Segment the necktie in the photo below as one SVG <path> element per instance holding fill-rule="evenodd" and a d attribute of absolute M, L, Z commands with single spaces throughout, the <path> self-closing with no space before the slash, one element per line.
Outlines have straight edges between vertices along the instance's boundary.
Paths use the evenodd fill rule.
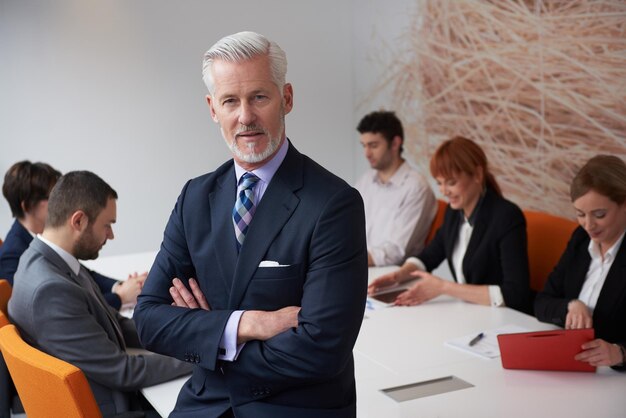
<path fill-rule="evenodd" d="M 233 211 L 233 220 L 237 244 L 237 248 L 239 251 L 243 243 L 250 223 L 255 210 L 255 205 L 253 200 L 254 196 L 254 192 L 253 190 L 259 179 L 258 177 L 251 173 L 246 172 L 241 178 L 239 183 L 237 199 Z"/>

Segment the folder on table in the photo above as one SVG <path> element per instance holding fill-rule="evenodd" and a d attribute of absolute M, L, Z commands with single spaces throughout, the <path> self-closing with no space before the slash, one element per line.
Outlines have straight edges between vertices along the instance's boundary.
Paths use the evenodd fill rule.
<path fill-rule="evenodd" d="M 505 334 L 498 335 L 498 342 L 501 354 L 502 366 L 507 369 L 555 370 L 566 371 L 584 371 L 593 372 L 597 369 L 588 363 L 575 360 L 575 356 L 582 351 L 581 345 L 594 339 L 594 329 L 561 330 Z"/>

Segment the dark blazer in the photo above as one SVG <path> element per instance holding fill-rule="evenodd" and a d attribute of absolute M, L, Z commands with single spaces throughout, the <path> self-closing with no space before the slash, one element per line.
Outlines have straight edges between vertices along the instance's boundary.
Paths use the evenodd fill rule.
<path fill-rule="evenodd" d="M 551 273 L 542 292 L 537 295 L 535 303 L 535 315 L 540 321 L 548 322 L 564 327 L 567 314 L 567 306 L 570 301 L 578 298 L 586 278 L 591 261 L 591 257 L 588 251 L 590 237 L 582 227 L 578 227 L 573 233 L 567 246 L 557 265 Z M 619 250 L 606 278 L 593 313 L 593 323 L 596 337 L 611 343 L 626 344 L 626 242 L 622 242 Z"/>
<path fill-rule="evenodd" d="M 126 347 L 140 347 L 133 321 L 124 317 L 107 305 L 88 273 L 76 275 L 59 255 L 41 240 L 35 238 L 21 258 L 8 308 L 9 317 L 18 328 L 23 338 L 38 349 L 72 364 L 81 369 L 87 378 L 99 407 L 105 416 L 128 411 L 137 398 L 134 393 L 142 388 L 166 381 L 190 372 L 190 365 L 171 358 L 155 354 L 137 355 L 126 354 Z"/>
<path fill-rule="evenodd" d="M 177 406 L 170 417 L 218 417 L 231 406 L 237 418 L 290 417 L 356 417 L 356 398 L 352 350 L 363 318 L 367 281 L 367 257 L 363 203 L 357 191 L 298 151 L 290 143 L 288 153 L 274 176 L 257 208 L 239 255 L 237 253 L 231 212 L 236 198 L 236 177 L 232 159 L 212 173 L 191 180 L 185 185 L 167 224 L 162 245 L 139 299 L 134 314 L 142 343 L 150 350 L 195 363 L 197 367 L 179 395 Z M 274 310 L 293 305 L 302 307 L 298 319 L 299 326 L 265 341 L 248 341 L 235 362 L 218 361 L 218 344 L 229 316 L 235 310 Z M 211 311 L 174 308 L 168 290 L 174 277 L 183 279 L 196 278 L 211 307 Z M 259 267 L 260 261 L 275 261 L 284 267 Z"/>
<path fill-rule="evenodd" d="M 7 279 L 12 286 L 14 275 L 17 269 L 19 260 L 21 256 L 28 247 L 33 239 L 32 235 L 28 231 L 18 220 L 15 220 L 5 239 L 4 243 L 0 248 L 0 278 Z M 112 287 L 116 281 L 110 278 L 90 270 L 91 274 L 104 296 L 106 301 L 113 307 L 119 310 L 121 304 L 121 300 L 119 296 L 111 291 Z"/>
<path fill-rule="evenodd" d="M 485 285 L 499 285 L 501 289 L 506 306 L 525 312 L 531 312 L 527 247 L 526 224 L 522 211 L 513 203 L 500 196 L 488 187 L 476 216 L 473 230 L 463 262 L 463 273 L 468 284 Z M 452 264 L 452 253 L 459 234 L 462 218 L 460 210 L 454 210 L 448 205 L 444 217 L 444 222 L 429 245 L 417 256 L 424 264 L 428 272 L 438 267 L 445 258 L 456 281 L 456 273 Z"/>

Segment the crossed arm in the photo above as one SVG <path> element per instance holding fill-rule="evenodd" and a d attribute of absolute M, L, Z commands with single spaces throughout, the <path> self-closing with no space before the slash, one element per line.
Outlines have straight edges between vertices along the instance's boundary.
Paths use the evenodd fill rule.
<path fill-rule="evenodd" d="M 287 330 L 298 326 L 298 314 L 301 308 L 297 306 L 290 306 L 274 311 L 247 310 L 243 313 L 240 320 L 237 335 L 237 344 L 241 344 L 253 340 L 264 341 L 277 335 Z M 174 301 L 171 305 L 185 308 L 210 310 L 210 307 L 196 280 L 192 278 L 189 279 L 189 283 L 190 289 L 187 289 L 182 281 L 178 278 L 174 278 L 170 289 L 170 293 Z"/>

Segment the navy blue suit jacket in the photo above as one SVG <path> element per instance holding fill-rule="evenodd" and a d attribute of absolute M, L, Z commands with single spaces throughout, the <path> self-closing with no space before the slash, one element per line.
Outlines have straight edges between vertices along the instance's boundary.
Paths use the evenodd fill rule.
<path fill-rule="evenodd" d="M 238 418 L 286 417 L 356 417 L 356 399 L 352 350 L 363 318 L 367 281 L 367 257 L 363 203 L 357 191 L 298 151 L 290 144 L 286 157 L 271 181 L 255 213 L 239 255 L 237 253 L 231 212 L 236 198 L 236 177 L 232 159 L 212 173 L 191 180 L 185 185 L 167 224 L 162 245 L 139 298 L 134 316 L 142 343 L 150 350 L 197 364 L 192 377 L 183 388 L 171 417 L 217 417 L 230 407 Z M 218 360 L 219 342 L 228 319 L 234 310 L 275 310 L 292 305 L 301 306 L 297 328 L 286 331 L 266 341 L 248 341 L 234 363 Z M 196 278 L 211 307 L 210 311 L 174 307 L 168 290 L 174 277 L 183 279 Z M 259 267 L 260 261 L 276 261 L 283 267 Z"/>
<path fill-rule="evenodd" d="M 476 216 L 472 234 L 462 264 L 464 276 L 468 284 L 485 285 L 499 285 L 501 289 L 506 306 L 528 313 L 532 313 L 527 247 L 526 224 L 522 211 L 513 203 L 496 194 L 492 189 L 488 188 Z M 456 281 L 456 273 L 451 261 L 454 247 L 458 238 L 462 219 L 460 211 L 451 209 L 448 204 L 444 217 L 444 222 L 429 245 L 417 257 L 425 264 L 427 271 L 431 271 L 446 259 Z"/>
<path fill-rule="evenodd" d="M 570 300 L 578 298 L 586 278 L 591 261 L 591 257 L 588 251 L 590 237 L 582 227 L 578 227 L 573 233 L 563 254 L 554 269 L 549 276 L 542 292 L 537 295 L 535 302 L 535 314 L 540 321 L 553 323 L 564 328 Z M 600 292 L 592 318 L 596 337 L 601 338 L 611 343 L 617 343 L 626 345 L 626 241 L 624 241 L 618 251 Z"/>
<path fill-rule="evenodd" d="M 26 228 L 17 220 L 15 220 L 3 244 L 0 248 L 0 278 L 7 279 L 12 286 L 14 275 L 17 269 L 20 257 L 29 246 L 33 238 Z M 118 310 L 121 305 L 121 300 L 119 296 L 111 291 L 112 287 L 116 281 L 110 278 L 90 270 L 91 275 L 101 291 L 109 305 Z"/>

